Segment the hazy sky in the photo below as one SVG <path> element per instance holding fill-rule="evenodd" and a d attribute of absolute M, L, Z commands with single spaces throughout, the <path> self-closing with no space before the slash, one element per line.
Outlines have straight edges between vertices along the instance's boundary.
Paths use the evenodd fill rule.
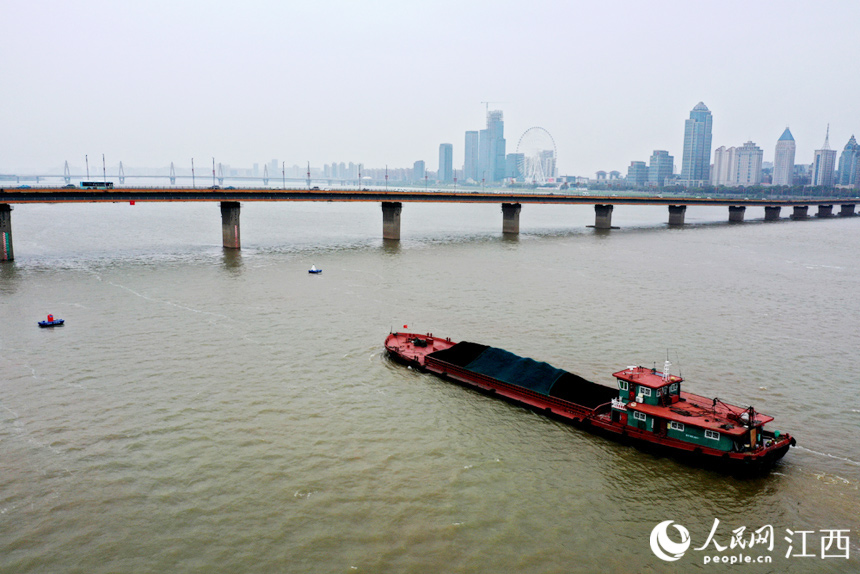
<path fill-rule="evenodd" d="M 454 143 L 454 167 L 462 167 L 465 131 L 485 127 L 485 100 L 504 112 L 507 152 L 514 152 L 521 134 L 532 125 L 547 128 L 556 141 L 560 174 L 591 175 L 598 169 L 625 171 L 631 160 L 647 161 L 653 149 L 668 149 L 680 170 L 684 120 L 697 102 L 703 101 L 713 113 L 713 147 L 739 145 L 750 139 L 764 149 L 764 161 L 772 161 L 777 138 L 788 125 L 797 141 L 797 163 L 810 163 L 830 122 L 831 148 L 841 149 L 853 133 L 860 135 L 859 0 L 777 0 L 481 1 L 241 1 L 5 1 L 0 12 L 0 173 L 83 164 L 84 154 L 133 167 L 211 163 L 211 158 L 238 168 L 275 159 L 302 165 L 355 161 L 370 167 L 408 167 L 421 158 L 435 171 L 440 142 Z"/>

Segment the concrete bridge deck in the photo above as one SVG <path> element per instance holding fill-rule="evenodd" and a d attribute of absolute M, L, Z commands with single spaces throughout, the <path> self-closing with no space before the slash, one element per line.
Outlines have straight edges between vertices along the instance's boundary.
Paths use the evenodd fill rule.
<path fill-rule="evenodd" d="M 0 188 L 0 203 L 112 202 L 129 201 L 272 201 L 415 202 L 492 203 L 653 205 L 768 206 L 823 205 L 830 204 L 860 203 L 860 198 L 771 198 L 703 197 L 699 195 L 651 195 L 595 194 L 572 191 L 539 192 L 511 191 L 389 190 L 346 190 L 238 188 L 234 189 L 192 188 L 148 188 L 132 187 L 105 189 L 92 189 L 48 187 Z"/>
<path fill-rule="evenodd" d="M 738 223 L 743 222 L 746 208 L 757 206 L 764 208 L 766 221 L 778 220 L 783 207 L 792 208 L 791 220 L 807 219 L 810 205 L 818 207 L 816 217 L 835 217 L 834 206 L 840 206 L 838 216 L 854 216 L 859 198 L 844 197 L 814 198 L 740 198 L 724 196 L 678 195 L 593 195 L 575 191 L 565 192 L 498 191 L 392 190 L 249 189 L 191 188 L 142 188 L 132 187 L 101 189 L 42 187 L 0 188 L 0 261 L 11 261 L 13 257 L 11 225 L 12 204 L 123 202 L 221 202 L 223 244 L 224 248 L 239 249 L 241 245 L 239 227 L 240 202 L 260 201 L 325 202 L 381 202 L 383 221 L 383 239 L 400 240 L 400 220 L 403 203 L 419 202 L 442 203 L 501 203 L 503 234 L 519 234 L 519 217 L 522 204 L 555 204 L 594 205 L 596 229 L 612 229 L 611 217 L 615 205 L 664 205 L 668 207 L 668 225 L 673 226 L 684 225 L 686 206 L 728 206 L 728 221 Z"/>

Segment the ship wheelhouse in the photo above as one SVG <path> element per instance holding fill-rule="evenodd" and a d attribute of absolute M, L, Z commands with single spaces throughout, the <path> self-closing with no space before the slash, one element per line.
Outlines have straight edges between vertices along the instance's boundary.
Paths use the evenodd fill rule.
<path fill-rule="evenodd" d="M 672 439 L 719 451 L 747 452 L 756 450 L 775 438 L 773 434 L 764 431 L 763 426 L 774 418 L 757 413 L 751 407 L 744 408 L 726 404 L 718 399 L 710 399 L 681 391 L 683 379 L 679 376 L 668 374 L 668 361 L 662 372 L 639 366 L 633 366 L 613 374 L 618 384 L 618 397 L 611 402 L 611 421 L 625 425 L 633 430 L 645 431 L 657 442 L 667 439 Z"/>

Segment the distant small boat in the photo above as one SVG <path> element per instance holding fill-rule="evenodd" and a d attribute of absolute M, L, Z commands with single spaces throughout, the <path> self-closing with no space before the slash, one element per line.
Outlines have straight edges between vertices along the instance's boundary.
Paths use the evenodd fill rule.
<path fill-rule="evenodd" d="M 47 316 L 47 320 L 43 321 L 39 321 L 38 323 L 40 327 L 47 327 L 62 326 L 64 323 L 64 319 L 54 319 L 54 317 L 51 313 Z"/>
<path fill-rule="evenodd" d="M 318 269 L 314 266 L 316 265 L 312 265 L 311 270 L 310 268 L 308 272 L 311 274 L 318 274 L 322 273 L 322 269 Z"/>

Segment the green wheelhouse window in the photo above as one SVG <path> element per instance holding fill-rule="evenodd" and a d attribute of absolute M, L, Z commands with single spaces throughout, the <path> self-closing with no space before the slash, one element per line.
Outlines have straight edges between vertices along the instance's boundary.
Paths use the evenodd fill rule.
<path fill-rule="evenodd" d="M 619 390 L 624 391 L 628 391 L 628 383 L 627 381 L 619 380 L 618 382 L 618 386 Z"/>
<path fill-rule="evenodd" d="M 647 419 L 647 415 L 643 413 L 634 410 L 633 414 L 633 418 L 637 420 L 646 421 Z"/>
<path fill-rule="evenodd" d="M 704 436 L 709 439 L 714 440 L 720 440 L 720 433 L 710 430 L 705 430 L 704 432 Z"/>
<path fill-rule="evenodd" d="M 683 432 L 684 430 L 684 425 L 685 424 L 674 421 L 670 421 L 669 425 L 669 429 Z"/>

